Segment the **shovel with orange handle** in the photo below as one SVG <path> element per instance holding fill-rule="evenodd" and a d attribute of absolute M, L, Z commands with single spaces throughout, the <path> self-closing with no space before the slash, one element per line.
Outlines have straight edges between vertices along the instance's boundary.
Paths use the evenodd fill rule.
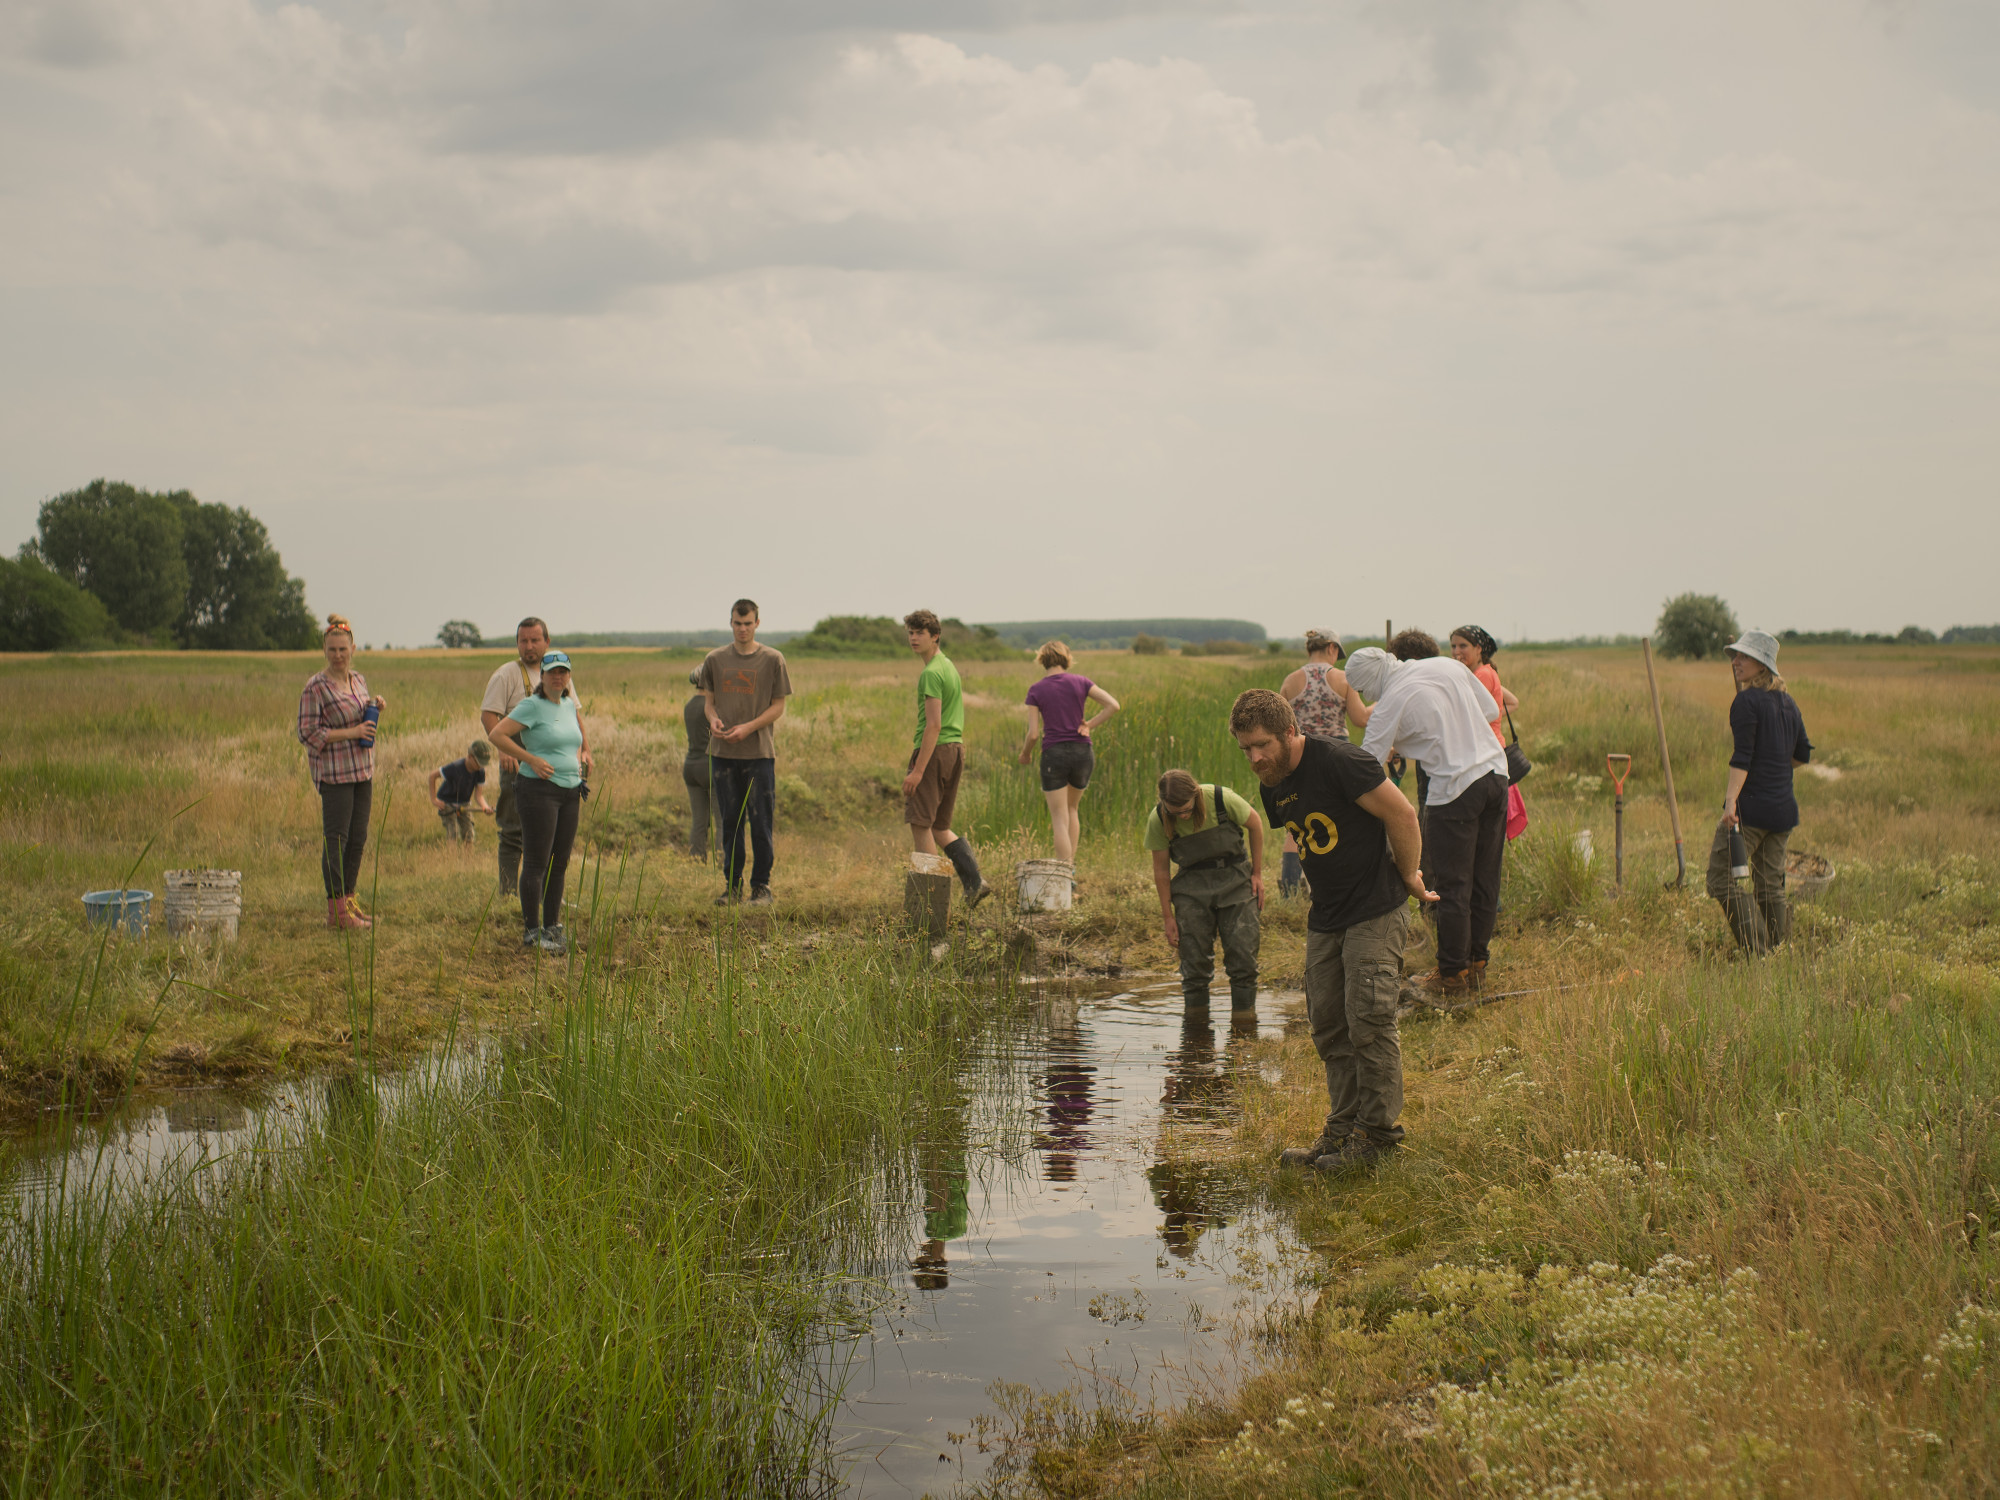
<path fill-rule="evenodd" d="M 1623 849 L 1623 804 L 1626 779 L 1630 772 L 1632 761 L 1631 754 L 1607 753 L 1607 771 L 1614 783 L 1614 814 L 1615 886 L 1622 893 Z"/>

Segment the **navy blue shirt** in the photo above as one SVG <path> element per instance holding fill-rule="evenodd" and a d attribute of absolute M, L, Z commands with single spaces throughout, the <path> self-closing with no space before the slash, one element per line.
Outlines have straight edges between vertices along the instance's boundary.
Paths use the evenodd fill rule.
<path fill-rule="evenodd" d="M 1812 751 L 1797 704 L 1785 691 L 1751 687 L 1736 692 L 1729 715 L 1734 747 L 1729 766 L 1748 772 L 1738 797 L 1737 814 L 1742 825 L 1773 832 L 1788 832 L 1800 823 L 1793 787 L 1793 761 L 1808 762 Z"/>
<path fill-rule="evenodd" d="M 464 757 L 445 764 L 440 768 L 441 780 L 438 792 L 439 800 L 455 806 L 470 805 L 476 788 L 485 782 L 486 774 L 483 769 L 475 771 L 466 769 Z"/>

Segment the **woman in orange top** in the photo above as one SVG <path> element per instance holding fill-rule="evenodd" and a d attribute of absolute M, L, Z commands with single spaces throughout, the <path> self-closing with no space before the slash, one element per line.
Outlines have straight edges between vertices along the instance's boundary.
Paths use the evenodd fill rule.
<path fill-rule="evenodd" d="M 1474 624 L 1453 630 L 1450 637 L 1450 650 L 1453 657 L 1471 670 L 1505 714 L 1518 705 L 1518 700 L 1513 693 L 1503 687 L 1491 661 L 1498 648 L 1498 643 L 1486 630 Z M 1507 742 L 1501 719 L 1497 717 L 1492 724 L 1494 732 L 1503 745 Z"/>

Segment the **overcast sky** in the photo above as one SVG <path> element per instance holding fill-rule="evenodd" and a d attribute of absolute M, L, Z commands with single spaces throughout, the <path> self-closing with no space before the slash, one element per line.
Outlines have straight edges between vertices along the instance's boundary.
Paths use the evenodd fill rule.
<path fill-rule="evenodd" d="M 1175 614 L 1253 617 L 1274 631 L 1479 621 L 1502 637 L 1646 630 L 1668 593 L 1720 592 L 1748 625 L 1876 629 L 2000 620 L 2000 5 L 1919 0 L 1369 0 L 1304 6 L 1108 0 L 423 0 L 302 6 L 223 0 L 10 0 L 0 24 L 0 547 L 27 539 L 43 498 L 102 476 L 248 507 L 267 522 L 316 611 L 342 609 L 372 641 L 423 642 L 450 616 L 499 632 L 527 611 L 577 630 L 709 627 L 747 593 L 775 628 L 926 605 L 975 620 Z"/>

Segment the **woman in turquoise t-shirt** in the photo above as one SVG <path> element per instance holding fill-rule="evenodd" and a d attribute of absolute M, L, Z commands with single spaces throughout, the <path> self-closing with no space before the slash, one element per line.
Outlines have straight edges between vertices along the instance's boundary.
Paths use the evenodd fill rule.
<path fill-rule="evenodd" d="M 524 926 L 523 944 L 557 954 L 567 951 L 561 911 L 567 866 L 573 846 L 591 758 L 571 683 L 572 669 L 567 653 L 552 650 L 543 655 L 540 685 L 491 730 L 489 738 L 507 756 L 519 762 L 521 775 L 516 788 L 522 826 L 523 862 L 519 886 Z"/>

